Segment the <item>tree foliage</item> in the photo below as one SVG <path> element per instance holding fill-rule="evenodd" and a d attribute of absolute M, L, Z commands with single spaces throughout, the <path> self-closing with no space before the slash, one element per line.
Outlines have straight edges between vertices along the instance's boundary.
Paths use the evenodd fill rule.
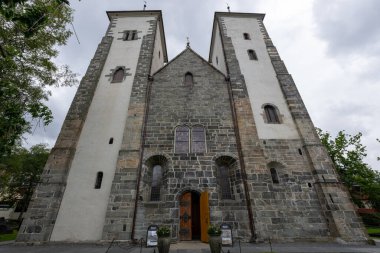
<path fill-rule="evenodd" d="M 49 151 L 45 144 L 39 144 L 32 147 L 28 150 L 19 146 L 15 147 L 9 155 L 5 156 L 0 159 L 0 200 L 12 205 L 18 202 L 22 209 L 26 209 L 36 186 L 40 179 L 40 176 L 42 172 L 49 155 Z"/>
<path fill-rule="evenodd" d="M 380 209 L 380 172 L 371 169 L 369 165 L 362 160 L 367 156 L 366 152 L 366 148 L 361 142 L 362 133 L 360 133 L 353 135 L 346 134 L 344 131 L 340 131 L 334 139 L 328 132 L 324 132 L 320 129 L 316 129 L 323 144 L 326 147 L 329 154 L 342 181 L 348 188 L 355 203 L 360 207 L 364 207 L 361 197 L 363 196 L 367 196 L 369 201 L 374 208 Z"/>
<path fill-rule="evenodd" d="M 58 55 L 57 46 L 65 44 L 71 33 L 65 26 L 72 20 L 72 11 L 65 0 L 1 0 L 0 5 L 0 156 L 10 152 L 24 133 L 30 131 L 31 121 L 37 120 L 46 125 L 52 121 L 52 114 L 50 110 L 45 104 L 50 94 L 48 87 L 55 86 L 76 84 L 76 75 L 71 72 L 67 66 L 58 66 L 51 60 Z"/>

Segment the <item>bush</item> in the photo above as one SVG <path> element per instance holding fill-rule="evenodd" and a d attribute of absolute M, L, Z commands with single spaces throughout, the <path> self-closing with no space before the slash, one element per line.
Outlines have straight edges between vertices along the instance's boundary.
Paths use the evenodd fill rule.
<path fill-rule="evenodd" d="M 171 233 L 171 231 L 169 227 L 167 226 L 161 226 L 157 231 L 158 238 L 159 237 L 169 237 Z"/>
<path fill-rule="evenodd" d="M 365 225 L 369 227 L 380 227 L 380 213 L 374 213 L 370 214 L 360 214 Z"/>
<path fill-rule="evenodd" d="M 212 224 L 208 227 L 208 234 L 211 235 L 221 235 L 221 231 L 220 227 L 217 226 Z"/>

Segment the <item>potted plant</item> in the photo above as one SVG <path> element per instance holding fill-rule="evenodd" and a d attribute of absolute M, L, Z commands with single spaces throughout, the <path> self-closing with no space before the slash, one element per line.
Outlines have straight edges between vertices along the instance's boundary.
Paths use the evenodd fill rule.
<path fill-rule="evenodd" d="M 211 253 L 220 253 L 221 251 L 221 239 L 220 234 L 221 236 L 221 228 L 217 226 L 212 224 L 208 227 L 209 243 Z"/>
<path fill-rule="evenodd" d="M 169 227 L 167 226 L 160 226 L 157 231 L 158 241 L 158 245 L 157 245 L 159 253 L 169 253 L 171 237 L 170 238 L 171 232 L 171 231 Z"/>

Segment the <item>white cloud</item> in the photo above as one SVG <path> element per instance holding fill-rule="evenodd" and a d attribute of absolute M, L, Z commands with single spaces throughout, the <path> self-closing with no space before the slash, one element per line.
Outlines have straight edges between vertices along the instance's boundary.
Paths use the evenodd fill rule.
<path fill-rule="evenodd" d="M 211 0 L 164 0 L 156 1 L 150 0 L 147 9 L 162 9 L 169 59 L 173 58 L 185 48 L 187 35 L 190 37 L 191 47 L 203 57 L 207 59 L 211 34 L 213 16 L 215 11 L 227 11 L 226 2 L 228 2 L 233 12 L 253 12 L 266 13 L 264 23 L 273 41 L 298 87 L 315 125 L 334 134 L 338 131 L 344 129 L 353 134 L 362 131 L 364 144 L 368 146 L 368 161 L 375 169 L 380 167 L 375 158 L 380 155 L 380 145 L 374 140 L 380 137 L 380 118 L 377 111 L 380 106 L 380 78 L 378 68 L 380 61 L 379 53 L 380 49 L 380 21 L 376 11 L 380 9 L 380 1 L 372 0 L 355 1 L 351 0 L 317 0 L 313 1 L 297 0 L 262 0 L 258 1 L 244 0 L 217 1 Z M 83 0 L 81 1 L 71 1 L 72 8 L 76 9 L 74 22 L 81 44 L 77 42 L 75 36 L 71 37 L 67 46 L 62 48 L 58 62 L 70 65 L 74 72 L 84 74 L 99 42 L 107 29 L 108 21 L 105 10 L 142 10 L 143 1 L 108 0 Z M 49 104 L 53 109 L 55 120 L 52 126 L 46 127 L 46 132 L 38 130 L 35 135 L 28 137 L 30 145 L 48 140 L 52 146 L 59 131 L 73 95 L 65 89 L 59 89 L 50 100 Z"/>

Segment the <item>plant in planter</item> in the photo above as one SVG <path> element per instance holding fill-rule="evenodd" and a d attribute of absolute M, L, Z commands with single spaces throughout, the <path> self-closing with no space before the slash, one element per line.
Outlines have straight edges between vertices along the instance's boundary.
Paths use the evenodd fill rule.
<path fill-rule="evenodd" d="M 171 237 L 170 238 L 171 232 L 171 231 L 169 227 L 167 226 L 160 226 L 157 231 L 158 241 L 158 245 L 157 245 L 159 253 L 169 253 Z"/>
<path fill-rule="evenodd" d="M 221 231 L 220 227 L 212 224 L 208 227 L 209 243 L 211 253 L 220 253 L 221 251 L 221 239 L 220 234 L 221 236 Z"/>

